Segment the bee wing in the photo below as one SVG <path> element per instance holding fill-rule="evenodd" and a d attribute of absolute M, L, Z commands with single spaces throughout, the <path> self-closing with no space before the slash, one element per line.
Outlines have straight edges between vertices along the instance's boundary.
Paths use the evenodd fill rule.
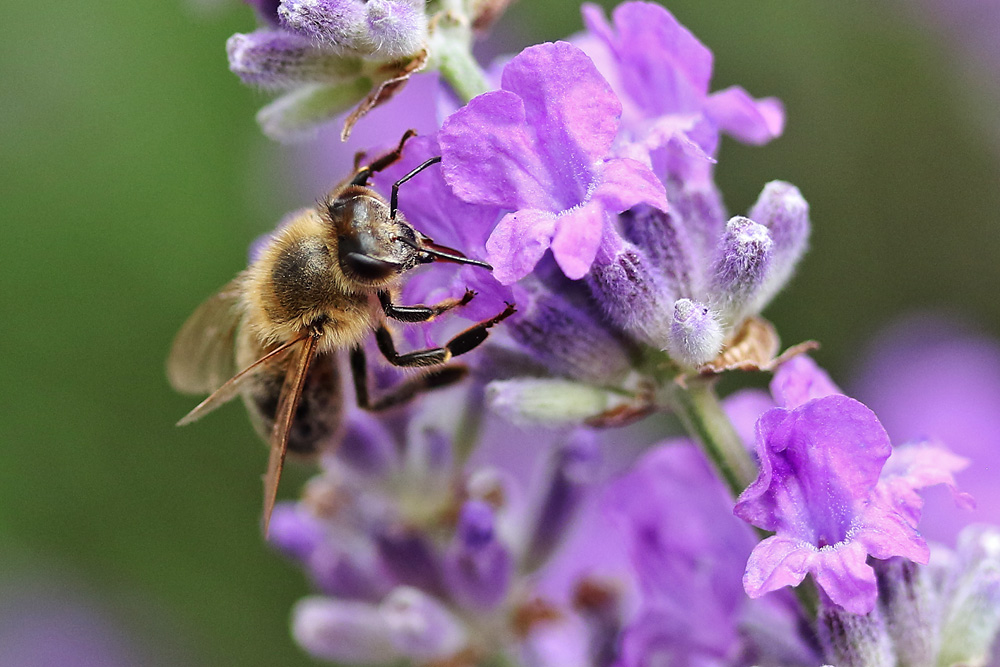
<path fill-rule="evenodd" d="M 304 337 L 298 337 L 274 349 L 226 381 L 178 422 L 177 426 L 183 426 L 196 420 L 232 399 L 237 395 L 244 382 L 253 377 L 258 369 L 304 339 Z"/>
<path fill-rule="evenodd" d="M 167 362 L 167 377 L 172 387 L 181 393 L 200 394 L 210 393 L 222 386 L 236 371 L 234 356 L 234 342 L 241 315 L 239 307 L 240 292 L 239 277 L 229 283 L 199 306 L 184 324 L 174 340 Z"/>
<path fill-rule="evenodd" d="M 271 446 L 267 471 L 264 480 L 263 532 L 266 538 L 268 534 L 270 519 L 276 499 L 277 490 L 285 459 L 291 425 L 303 392 L 307 373 L 315 354 L 318 338 L 312 335 L 307 335 L 303 343 L 295 352 L 289 364 L 279 400 L 275 419 L 270 439 Z M 303 340 L 299 337 L 293 343 Z"/>

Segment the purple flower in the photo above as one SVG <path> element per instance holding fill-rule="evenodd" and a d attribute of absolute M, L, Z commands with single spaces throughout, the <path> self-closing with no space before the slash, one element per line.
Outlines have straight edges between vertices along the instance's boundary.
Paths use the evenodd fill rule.
<path fill-rule="evenodd" d="M 800 357 L 784 365 L 772 383 L 772 391 L 780 406 L 763 413 L 756 426 L 756 446 L 761 469 L 757 480 L 741 494 L 734 512 L 749 523 L 777 533 L 758 544 L 748 561 L 744 584 L 751 598 L 799 582 L 810 572 L 832 602 L 853 613 L 868 613 L 877 599 L 875 573 L 866 563 L 868 555 L 883 560 L 897 555 L 924 564 L 929 556 L 925 541 L 915 530 L 923 503 L 916 491 L 934 484 L 954 485 L 953 475 L 965 462 L 939 447 L 923 443 L 892 448 L 888 434 L 868 407 L 844 395 L 809 358 Z M 968 502 L 968 497 L 954 492 L 959 501 Z"/>
<path fill-rule="evenodd" d="M 528 275 L 549 248 L 567 278 L 579 279 L 589 271 L 605 226 L 614 221 L 614 215 L 643 202 L 666 210 L 667 206 L 663 187 L 648 168 L 635 160 L 611 157 L 609 153 L 618 131 L 621 106 L 613 91 L 584 52 L 565 42 L 528 47 L 504 67 L 500 90 L 481 95 L 447 119 L 440 134 L 445 178 L 458 196 L 467 202 L 498 207 L 509 211 L 495 227 L 486 245 L 497 279 L 506 285 Z"/>
<path fill-rule="evenodd" d="M 630 137 L 647 153 L 665 146 L 676 139 L 686 153 L 709 161 L 716 155 L 719 132 L 726 132 L 744 143 L 763 144 L 780 135 L 784 124 L 784 111 L 779 101 L 773 98 L 755 100 L 742 88 L 732 87 L 709 95 L 709 84 L 713 67 L 713 54 L 662 6 L 648 2 L 625 2 L 613 11 L 613 26 L 608 24 L 599 6 L 588 4 L 583 7 L 584 21 L 590 33 L 582 46 L 604 67 L 603 71 L 623 103 L 623 124 Z"/>

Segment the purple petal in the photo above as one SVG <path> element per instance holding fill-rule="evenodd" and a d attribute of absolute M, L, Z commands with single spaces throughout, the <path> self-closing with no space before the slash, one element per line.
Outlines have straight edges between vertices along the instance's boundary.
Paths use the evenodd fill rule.
<path fill-rule="evenodd" d="M 817 583 L 831 600 L 849 612 L 857 614 L 867 614 L 874 608 L 877 596 L 877 586 L 874 570 L 866 563 L 867 554 L 864 546 L 857 542 L 851 542 L 831 548 L 818 551 L 814 573 Z"/>
<path fill-rule="evenodd" d="M 664 186 L 648 166 L 636 160 L 624 158 L 607 159 L 599 169 L 599 182 L 590 199 L 601 202 L 606 210 L 618 213 L 642 204 L 647 204 L 664 212 L 669 209 Z"/>
<path fill-rule="evenodd" d="M 831 395 L 842 395 L 843 393 L 833 382 L 827 373 L 822 369 L 808 356 L 801 355 L 792 358 L 781 365 L 776 372 L 770 384 L 770 390 L 775 401 L 779 406 L 790 409 L 796 408 L 811 400 Z"/>
<path fill-rule="evenodd" d="M 523 101 L 510 91 L 500 90 L 480 95 L 445 120 L 439 137 L 443 156 L 442 169 L 446 180 L 456 195 L 467 202 L 513 209 L 522 208 L 546 208 L 556 187 L 546 165 L 539 155 L 536 138 L 527 126 Z"/>
<path fill-rule="evenodd" d="M 756 598 L 784 587 L 798 585 L 813 568 L 816 560 L 816 549 L 798 539 L 778 536 L 771 536 L 760 542 L 753 550 L 748 560 L 743 580 L 744 589 L 749 597 Z"/>
<path fill-rule="evenodd" d="M 566 212 L 556 219 L 556 231 L 551 244 L 554 257 L 565 275 L 572 280 L 580 279 L 588 273 L 596 255 L 607 219 L 607 213 L 599 203 L 591 202 Z"/>
<path fill-rule="evenodd" d="M 558 212 L 574 207 L 586 199 L 594 177 L 595 164 L 606 156 L 617 131 L 620 106 L 613 92 L 584 53 L 566 42 L 529 47 L 504 67 L 503 90 L 480 95 L 446 120 L 440 134 L 445 178 L 458 196 L 468 202 L 495 205 L 510 209 L 535 208 Z"/>
<path fill-rule="evenodd" d="M 656 4 L 643 2 L 629 2 L 621 5 L 614 11 L 613 20 L 617 35 L 611 32 L 597 11 L 587 10 L 583 15 L 589 29 L 606 40 L 608 46 L 618 59 L 623 92 L 650 117 L 681 112 L 698 110 L 707 94 L 712 70 L 712 53 L 664 8 Z"/>
<path fill-rule="evenodd" d="M 516 94 L 523 100 L 526 122 L 538 133 L 540 148 L 571 162 L 560 166 L 569 171 L 562 176 L 570 183 L 578 178 L 572 173 L 581 166 L 588 166 L 606 155 L 617 133 L 622 107 L 610 86 L 583 51 L 566 41 L 529 46 L 504 67 L 501 87 Z M 551 163 L 550 169 L 560 168 Z"/>
<path fill-rule="evenodd" d="M 762 145 L 781 135 L 784 128 L 785 116 L 783 104 L 776 98 L 753 99 L 743 88 L 734 86 L 712 94 L 706 101 L 706 114 L 724 131 L 743 143 Z"/>
<path fill-rule="evenodd" d="M 835 544 L 845 538 L 859 512 L 859 508 L 873 492 L 880 472 L 891 451 L 888 436 L 873 413 L 861 403 L 844 396 L 829 396 L 809 402 L 792 411 L 776 407 L 763 415 L 757 424 L 757 450 L 762 469 L 757 480 L 741 494 L 734 511 L 740 517 L 758 527 L 797 537 L 817 547 Z"/>
<path fill-rule="evenodd" d="M 551 244 L 556 228 L 557 220 L 555 214 L 542 210 L 523 209 L 514 213 L 509 213 L 502 218 L 486 243 L 487 257 L 494 268 L 493 276 L 499 282 L 506 285 L 516 282 L 532 271 Z"/>

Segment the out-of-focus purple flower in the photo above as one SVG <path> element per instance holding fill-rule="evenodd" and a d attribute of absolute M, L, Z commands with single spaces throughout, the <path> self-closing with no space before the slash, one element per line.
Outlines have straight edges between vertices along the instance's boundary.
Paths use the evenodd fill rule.
<path fill-rule="evenodd" d="M 422 2 L 403 0 L 282 0 L 277 11 L 282 25 L 289 30 L 337 51 L 378 57 L 385 60 L 412 54 L 421 48 L 427 35 L 427 21 Z"/>
<path fill-rule="evenodd" d="M 638 667 L 652 664 L 731 665 L 738 655 L 771 656 L 810 656 L 810 650 L 792 633 L 777 641 L 751 628 L 787 626 L 787 612 L 779 605 L 747 600 L 740 584 L 746 558 L 755 542 L 749 528 L 731 515 L 732 501 L 703 456 L 690 442 L 669 441 L 648 452 L 630 471 L 611 485 L 604 498 L 605 507 L 624 537 L 640 592 L 639 610 L 623 629 L 621 667 Z M 781 664 L 810 664 L 790 661 Z"/>
<path fill-rule="evenodd" d="M 873 408 L 894 440 L 933 440 L 945 443 L 952 452 L 969 460 L 968 470 L 959 475 L 961 487 L 977 500 L 976 508 L 970 511 L 951 502 L 946 489 L 930 489 L 926 496 L 928 502 L 921 521 L 921 532 L 929 538 L 951 544 L 964 524 L 975 522 L 1000 523 L 1000 487 L 996 482 L 996 471 L 1000 469 L 1000 369 L 1000 343 L 961 325 L 950 317 L 921 315 L 909 317 L 886 328 L 860 357 L 856 380 L 851 384 L 857 395 Z"/>
<path fill-rule="evenodd" d="M 712 53 L 662 6 L 649 2 L 626 2 L 615 8 L 610 26 L 599 7 L 587 3 L 583 8 L 584 21 L 589 31 L 588 39 L 581 39 L 581 46 L 600 63 L 623 103 L 623 124 L 633 150 L 640 147 L 647 155 L 675 140 L 684 152 L 709 162 L 716 154 L 720 132 L 725 132 L 746 143 L 763 144 L 780 135 L 784 125 L 784 109 L 774 97 L 755 101 L 742 87 L 732 87 L 709 95 L 709 86 L 713 65 Z"/>
<path fill-rule="evenodd" d="M 875 574 L 865 561 L 869 555 L 879 559 L 901 556 L 916 562 L 927 562 L 927 545 L 916 531 L 922 502 L 916 491 L 938 483 L 954 486 L 952 475 L 964 462 L 940 448 L 924 444 L 905 445 L 892 450 L 888 435 L 872 412 L 861 403 L 840 394 L 836 386 L 811 361 L 803 358 L 780 370 L 772 385 L 776 400 L 788 407 L 772 408 L 761 417 L 756 426 L 756 446 L 761 469 L 758 479 L 741 495 L 734 512 L 749 523 L 777 533 L 763 541 L 752 551 L 743 584 L 751 598 L 799 582 L 810 572 L 832 602 L 852 613 L 867 613 L 874 607 L 876 596 Z"/>
<path fill-rule="evenodd" d="M 623 639 L 623 660 L 625 665 L 645 665 L 657 659 L 681 665 L 706 656 L 721 658 L 732 652 L 737 641 L 737 622 L 745 600 L 740 583 L 741 568 L 754 543 L 749 530 L 730 515 L 728 496 L 702 457 L 692 445 L 676 442 L 664 444 L 649 453 L 628 473 L 608 488 L 605 503 L 623 533 L 643 598 L 637 618 L 627 626 Z"/>
<path fill-rule="evenodd" d="M 614 215 L 643 202 L 666 210 L 663 186 L 646 166 L 633 160 L 611 157 L 610 150 L 617 134 L 621 107 L 613 91 L 582 50 L 562 42 L 528 47 L 504 67 L 500 90 L 480 95 L 445 121 L 440 137 L 445 178 L 458 196 L 471 203 L 495 206 L 509 211 L 500 221 L 487 242 L 488 256 L 501 283 L 512 283 L 530 272 L 549 248 L 566 276 L 575 280 L 584 276 L 590 269 L 605 226 L 612 223 Z"/>
<path fill-rule="evenodd" d="M 244 0 L 246 3 L 254 8 L 258 16 L 264 21 L 273 25 L 278 25 L 279 21 L 278 14 L 278 10 L 281 0 Z"/>
<path fill-rule="evenodd" d="M 485 501 L 469 500 L 462 508 L 455 537 L 445 556 L 445 578 L 450 592 L 460 603 L 473 608 L 489 608 L 499 603 L 507 593 L 512 573 L 513 560 L 507 548 L 498 540 L 493 509 Z"/>

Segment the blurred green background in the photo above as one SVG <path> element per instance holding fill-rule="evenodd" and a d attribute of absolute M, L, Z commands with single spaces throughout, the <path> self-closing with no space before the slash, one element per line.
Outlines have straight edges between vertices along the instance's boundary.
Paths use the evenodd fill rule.
<path fill-rule="evenodd" d="M 244 267 L 247 243 L 284 213 L 293 187 L 252 118 L 266 97 L 243 87 L 227 69 L 223 45 L 230 33 L 252 30 L 255 19 L 239 2 L 208 14 L 181 0 L 23 3 L 0 0 L 0 82 L 0 160 L 3 221 L 0 263 L 2 277 L 0 519 L 0 614 L 18 614 L 4 603 L 14 588 L 39 584 L 72 595 L 134 646 L 135 665 L 312 665 L 288 637 L 289 608 L 308 588 L 297 570 L 267 550 L 259 537 L 260 477 L 267 454 L 235 406 L 184 430 L 172 426 L 194 403 L 168 389 L 162 367 L 173 334 L 196 304 Z M 813 248 L 793 285 L 769 311 L 787 343 L 814 337 L 824 344 L 817 356 L 837 375 L 848 369 L 859 345 L 896 314 L 915 308 L 945 307 L 1000 335 L 1000 154 L 996 72 L 977 79 L 938 32 L 895 4 L 855 0 L 832 3 L 765 0 L 675 0 L 667 6 L 716 53 L 715 89 L 738 83 L 757 96 L 776 95 L 786 102 L 789 120 L 785 137 L 762 149 L 725 142 L 717 176 L 732 211 L 745 211 L 766 181 L 780 177 L 798 184 L 813 208 Z M 530 0 L 516 5 L 495 29 L 513 48 L 579 31 L 579 15 L 573 2 Z M 282 486 L 290 494 L 308 474 L 296 469 Z"/>

